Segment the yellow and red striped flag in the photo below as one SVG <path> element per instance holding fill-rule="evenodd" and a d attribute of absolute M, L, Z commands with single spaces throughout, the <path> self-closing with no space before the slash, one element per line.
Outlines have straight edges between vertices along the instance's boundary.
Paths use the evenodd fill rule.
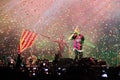
<path fill-rule="evenodd" d="M 19 53 L 23 52 L 24 50 L 30 47 L 31 47 L 38 35 L 34 32 L 32 32 L 26 29 L 24 29 L 21 35 L 20 39 L 20 43 L 18 49 Z"/>

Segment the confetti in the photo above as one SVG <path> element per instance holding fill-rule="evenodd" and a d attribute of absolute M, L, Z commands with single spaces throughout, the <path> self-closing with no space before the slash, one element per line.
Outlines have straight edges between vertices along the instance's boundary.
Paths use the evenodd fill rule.
<path fill-rule="evenodd" d="M 58 52 L 57 51 L 58 45 L 53 42 L 49 41 L 48 39 L 38 34 L 43 34 L 47 36 L 51 37 L 56 40 L 57 39 L 58 39 L 61 33 L 66 36 L 65 37 L 66 43 L 67 41 L 70 46 L 70 47 L 72 51 L 72 42 L 68 40 L 68 38 L 74 30 L 76 26 L 78 26 L 80 30 L 80 34 L 81 32 L 85 37 L 84 52 L 84 56 L 87 57 L 93 57 L 97 59 L 102 59 L 106 61 L 108 65 L 114 66 L 118 65 L 117 63 L 120 63 L 120 60 L 117 62 L 117 57 L 120 57 L 119 49 L 120 47 L 120 12 L 119 7 L 120 9 L 120 4 L 118 0 L 34 0 L 18 0 L 20 1 L 14 0 L 1 0 L 0 3 L 0 55 L 0 59 L 2 59 L 4 55 L 9 56 L 15 54 L 17 54 L 17 47 L 19 43 L 20 36 L 23 29 L 28 29 L 35 32 L 39 35 L 37 39 L 33 46 L 25 51 L 22 55 L 29 55 L 32 49 L 33 54 L 46 57 L 46 58 L 50 57 L 50 59 L 53 59 L 54 54 Z M 63 53 L 67 55 L 67 52 Z M 66 48 L 65 51 L 67 51 Z"/>

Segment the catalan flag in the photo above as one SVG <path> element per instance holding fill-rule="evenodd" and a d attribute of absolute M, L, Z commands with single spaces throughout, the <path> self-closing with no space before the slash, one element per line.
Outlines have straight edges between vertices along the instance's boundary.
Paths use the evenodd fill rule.
<path fill-rule="evenodd" d="M 38 35 L 34 32 L 32 32 L 26 29 L 24 29 L 21 35 L 20 39 L 20 43 L 18 49 L 19 53 L 23 52 L 24 50 L 30 47 L 31 47 Z"/>

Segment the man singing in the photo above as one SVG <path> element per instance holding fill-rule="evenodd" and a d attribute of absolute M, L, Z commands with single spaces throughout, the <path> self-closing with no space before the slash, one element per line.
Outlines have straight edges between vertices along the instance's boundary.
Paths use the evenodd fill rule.
<path fill-rule="evenodd" d="M 72 35 L 71 40 L 73 40 L 73 50 L 75 54 L 75 61 L 77 61 L 81 59 L 83 55 L 83 49 L 82 51 L 84 40 L 84 36 L 81 34 L 74 32 L 73 37 Z"/>

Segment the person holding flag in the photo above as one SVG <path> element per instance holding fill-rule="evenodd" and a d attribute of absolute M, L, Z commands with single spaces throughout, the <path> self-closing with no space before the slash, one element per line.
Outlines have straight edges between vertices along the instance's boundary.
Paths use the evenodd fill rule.
<path fill-rule="evenodd" d="M 83 35 L 79 33 L 79 29 L 80 28 L 76 27 L 73 34 L 71 35 L 69 39 L 72 40 L 73 40 L 73 50 L 75 54 L 75 59 L 73 60 L 77 61 L 80 60 L 83 56 L 83 46 L 84 40 L 85 40 Z"/>
<path fill-rule="evenodd" d="M 22 59 L 21 55 L 23 51 L 32 46 L 36 39 L 38 35 L 37 33 L 30 31 L 26 29 L 23 29 L 20 39 L 20 42 L 18 46 L 18 56 L 16 66 L 17 67 L 19 68 L 22 62 L 22 60 L 21 57 Z"/>

